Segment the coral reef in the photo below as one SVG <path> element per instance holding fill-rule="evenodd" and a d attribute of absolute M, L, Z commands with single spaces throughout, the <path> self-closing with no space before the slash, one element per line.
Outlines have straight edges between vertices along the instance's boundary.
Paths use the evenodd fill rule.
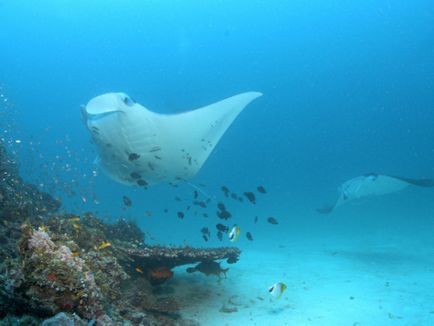
<path fill-rule="evenodd" d="M 0 142 L 0 324 L 47 325 L 198 325 L 193 321 L 183 320 L 180 316 L 181 305 L 174 296 L 154 291 L 155 287 L 175 277 L 172 268 L 186 264 L 208 264 L 225 259 L 227 263 L 236 263 L 241 252 L 236 248 L 223 248 L 207 249 L 184 247 L 146 246 L 143 232 L 134 224 L 122 219 L 111 225 L 105 223 L 92 213 L 78 215 L 59 213 L 60 202 L 33 186 L 24 182 L 19 176 L 16 163 L 9 158 L 4 148 Z"/>
<path fill-rule="evenodd" d="M 70 248 L 64 245 L 54 244 L 47 232 L 41 229 L 33 230 L 30 225 L 26 224 L 22 228 L 22 237 L 19 244 L 19 248 L 24 278 L 17 292 L 22 297 L 31 298 L 30 308 L 46 315 L 52 315 L 61 311 L 74 311 L 82 317 L 90 319 L 104 315 L 101 300 L 101 291 L 96 283 L 94 274 L 83 259 L 73 254 Z"/>
<path fill-rule="evenodd" d="M 42 322 L 41 326 L 84 326 L 88 325 L 88 324 L 75 314 L 69 314 L 62 312 L 61 312 L 52 317 L 47 319 Z"/>
<path fill-rule="evenodd" d="M 40 191 L 32 184 L 25 183 L 19 175 L 16 161 L 8 156 L 4 145 L 0 140 L 0 220 L 7 221 L 26 218 L 33 218 L 40 217 L 56 210 L 60 207 L 60 202 L 54 199 L 48 194 Z"/>

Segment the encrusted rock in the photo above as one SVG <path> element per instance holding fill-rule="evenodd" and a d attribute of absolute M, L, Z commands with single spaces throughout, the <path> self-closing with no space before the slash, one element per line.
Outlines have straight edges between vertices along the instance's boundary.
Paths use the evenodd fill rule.
<path fill-rule="evenodd" d="M 170 292 L 156 293 L 153 285 L 160 284 L 172 278 L 174 267 L 186 264 L 224 260 L 228 263 L 236 263 L 241 252 L 236 248 L 224 248 L 208 249 L 185 247 L 148 246 L 144 244 L 144 233 L 136 225 L 123 219 L 110 226 L 90 212 L 80 215 L 57 213 L 60 202 L 20 179 L 15 161 L 9 157 L 0 141 L 0 325 L 12 321 L 17 324 L 40 325 L 43 319 L 42 325 L 72 325 L 76 326 L 133 325 L 198 325 L 197 321 L 183 320 L 180 314 L 180 304 Z"/>
<path fill-rule="evenodd" d="M 140 248 L 132 248 L 124 249 L 128 256 L 134 259 L 136 262 L 140 263 L 141 261 L 146 262 L 147 266 L 165 266 L 172 269 L 173 267 L 188 264 L 192 264 L 204 261 L 210 261 L 227 259 L 228 263 L 232 263 L 237 260 L 241 252 L 238 248 L 232 247 L 208 248 L 176 247 L 149 246 L 145 246 Z"/>
<path fill-rule="evenodd" d="M 86 326 L 88 323 L 82 320 L 81 318 L 74 314 L 69 314 L 62 312 L 61 312 L 50 318 L 43 321 L 41 325 L 42 326 Z"/>

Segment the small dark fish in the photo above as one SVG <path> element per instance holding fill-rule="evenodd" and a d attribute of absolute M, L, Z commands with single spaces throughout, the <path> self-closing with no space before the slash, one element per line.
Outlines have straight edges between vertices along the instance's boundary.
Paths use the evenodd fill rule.
<path fill-rule="evenodd" d="M 226 209 L 225 205 L 223 204 L 225 203 L 219 202 L 217 205 L 218 209 L 222 211 L 225 211 Z"/>
<path fill-rule="evenodd" d="M 256 199 L 255 195 L 251 192 L 244 192 L 244 195 L 251 203 L 256 204 Z"/>
<path fill-rule="evenodd" d="M 203 213 L 202 216 L 206 218 L 208 217 L 208 214 L 207 213 Z"/>
<path fill-rule="evenodd" d="M 186 208 L 187 211 L 190 210 L 191 206 L 189 204 Z"/>
<path fill-rule="evenodd" d="M 257 189 L 257 191 L 264 194 L 267 193 L 267 192 L 263 186 L 258 186 Z"/>
<path fill-rule="evenodd" d="M 154 171 L 155 170 L 154 165 L 150 162 L 148 162 L 148 166 L 150 170 Z"/>
<path fill-rule="evenodd" d="M 180 211 L 178 212 L 177 213 L 177 217 L 181 219 L 185 218 L 184 217 L 184 213 Z"/>
<path fill-rule="evenodd" d="M 161 157 L 156 155 L 154 155 L 154 158 L 160 160 L 161 160 Z"/>
<path fill-rule="evenodd" d="M 195 200 L 196 199 L 198 198 L 198 191 L 194 190 L 193 195 Z"/>
<path fill-rule="evenodd" d="M 176 201 L 180 202 L 181 200 L 181 198 L 177 196 L 175 198 Z"/>
<path fill-rule="evenodd" d="M 141 175 L 137 172 L 133 172 L 130 174 L 131 178 L 136 179 L 140 179 L 141 177 Z"/>
<path fill-rule="evenodd" d="M 230 191 L 226 186 L 222 186 L 221 189 L 225 196 L 228 197 L 228 195 Z"/>
<path fill-rule="evenodd" d="M 205 234 L 203 234 L 202 237 L 204 240 L 205 241 L 207 242 L 209 239 L 209 237 Z"/>
<path fill-rule="evenodd" d="M 128 157 L 129 160 L 132 161 L 136 160 L 140 158 L 140 155 L 136 153 L 130 153 Z"/>
<path fill-rule="evenodd" d="M 205 202 L 201 201 L 194 201 L 193 204 L 199 206 L 203 208 L 206 208 L 207 207 Z"/>
<path fill-rule="evenodd" d="M 123 202 L 125 206 L 130 207 L 132 206 L 132 203 L 131 199 L 126 196 L 123 196 Z"/>
<path fill-rule="evenodd" d="M 238 198 L 237 194 L 235 193 L 231 193 L 231 198 L 235 200 L 239 199 Z"/>
<path fill-rule="evenodd" d="M 273 217 L 270 217 L 267 219 L 268 223 L 276 225 L 277 223 L 278 225 L 278 221 Z"/>
<path fill-rule="evenodd" d="M 233 264 L 237 262 L 239 259 L 236 255 L 232 255 L 228 258 L 227 258 L 226 262 L 229 264 Z"/>
<path fill-rule="evenodd" d="M 155 146 L 148 152 L 154 152 L 162 150 L 161 149 L 161 147 L 159 146 Z"/>
<path fill-rule="evenodd" d="M 137 182 L 138 185 L 144 187 L 148 185 L 148 184 L 145 180 L 141 179 L 138 179 Z"/>
<path fill-rule="evenodd" d="M 210 235 L 210 231 L 209 231 L 208 227 L 204 227 L 201 229 L 201 233 L 204 234 Z"/>
<path fill-rule="evenodd" d="M 223 235 L 224 234 L 220 231 L 217 232 L 217 236 L 220 242 L 221 240 L 222 242 Z"/>
<path fill-rule="evenodd" d="M 217 212 L 217 216 L 221 219 L 227 220 L 228 219 L 233 215 L 229 212 L 225 210 L 226 211 L 223 211 Z"/>
<path fill-rule="evenodd" d="M 255 216 L 254 221 L 255 224 L 257 224 L 258 220 L 258 216 Z"/>
<path fill-rule="evenodd" d="M 249 241 L 253 241 L 253 237 L 251 233 L 250 232 L 246 232 L 246 236 Z"/>
<path fill-rule="evenodd" d="M 168 213 L 168 209 L 166 209 L 168 208 L 164 209 L 164 213 Z"/>
<path fill-rule="evenodd" d="M 220 223 L 215 225 L 217 226 L 216 227 L 218 231 L 225 232 L 225 233 L 229 231 L 229 227 Z"/>

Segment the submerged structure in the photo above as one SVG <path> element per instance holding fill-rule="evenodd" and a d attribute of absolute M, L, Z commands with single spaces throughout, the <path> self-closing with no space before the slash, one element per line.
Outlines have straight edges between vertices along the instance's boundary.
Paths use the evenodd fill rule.
<path fill-rule="evenodd" d="M 0 144 L 0 323 L 8 324 L 50 325 L 198 325 L 197 321 L 183 320 L 181 316 L 182 305 L 172 294 L 154 290 L 174 276 L 173 268 L 185 264 L 211 264 L 222 259 L 231 264 L 238 260 L 240 252 L 237 248 L 204 249 L 200 248 L 149 246 L 145 244 L 144 233 L 134 224 L 123 219 L 114 224 L 106 224 L 91 212 L 79 216 L 60 212 L 61 203 L 20 178 L 17 165 L 7 154 L 4 145 Z"/>

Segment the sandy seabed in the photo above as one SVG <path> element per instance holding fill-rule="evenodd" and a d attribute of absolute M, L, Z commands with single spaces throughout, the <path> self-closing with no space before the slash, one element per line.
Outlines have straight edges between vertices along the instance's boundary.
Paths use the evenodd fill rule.
<path fill-rule="evenodd" d="M 338 240 L 326 244 L 320 239 L 307 246 L 303 238 L 289 238 L 280 240 L 277 246 L 258 245 L 259 249 L 244 249 L 240 262 L 230 267 L 227 279 L 223 279 L 219 282 L 216 277 L 180 272 L 174 280 L 176 292 L 182 299 L 184 305 L 183 316 L 197 320 L 204 325 L 348 325 L 354 326 L 371 325 L 434 325 L 434 251 L 428 246 L 414 248 L 396 238 L 380 245 L 363 247 L 356 238 L 350 241 Z M 271 301 L 267 289 L 272 283 L 284 281 L 289 286 L 280 300 Z"/>

